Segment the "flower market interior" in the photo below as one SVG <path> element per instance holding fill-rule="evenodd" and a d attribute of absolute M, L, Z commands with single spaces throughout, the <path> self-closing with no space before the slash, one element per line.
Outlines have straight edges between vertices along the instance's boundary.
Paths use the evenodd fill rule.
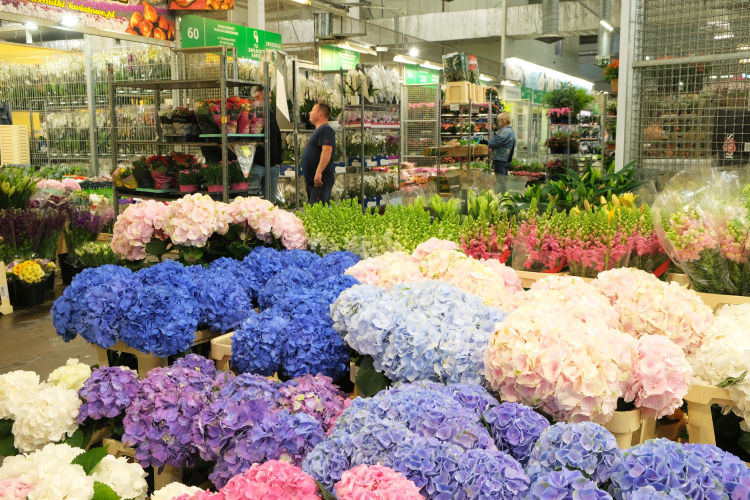
<path fill-rule="evenodd" d="M 750 3 L 730 0 L 3 0 L 0 11 L 0 500 L 750 500 Z"/>

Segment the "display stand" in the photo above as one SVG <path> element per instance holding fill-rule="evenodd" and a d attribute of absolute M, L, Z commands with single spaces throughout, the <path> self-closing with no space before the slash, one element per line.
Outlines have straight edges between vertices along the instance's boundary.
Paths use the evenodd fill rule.
<path fill-rule="evenodd" d="M 149 353 L 144 353 L 128 346 L 120 340 L 109 349 L 116 351 L 123 352 L 135 355 L 138 361 L 138 373 L 140 378 L 145 378 L 151 369 L 168 366 L 168 357 L 159 357 Z M 193 346 L 208 342 L 221 335 L 206 329 L 196 331 Z M 99 366 L 109 366 L 107 354 L 107 349 L 98 346 L 94 346 Z"/>
<path fill-rule="evenodd" d="M 210 353 L 209 357 L 216 362 L 216 368 L 221 371 L 229 371 L 231 366 L 230 364 L 232 351 L 231 349 L 232 339 L 234 332 L 231 332 L 212 339 Z"/>
<path fill-rule="evenodd" d="M 750 303 L 750 297 L 704 293 L 697 293 L 704 303 L 710 307 L 716 312 L 724 306 L 727 305 L 736 305 Z"/>
<path fill-rule="evenodd" d="M 10 299 L 7 279 L 6 276 L 6 268 L 4 262 L 0 262 L 0 314 L 7 315 L 11 314 L 13 312 L 13 308 L 10 303 Z"/>
<path fill-rule="evenodd" d="M 522 287 L 527 289 L 531 287 L 534 283 L 550 276 L 566 276 L 569 274 L 567 272 L 557 273 L 542 273 L 523 271 L 515 270 L 521 280 Z"/>
<path fill-rule="evenodd" d="M 169 465 L 164 465 L 161 474 L 155 466 L 154 469 L 154 490 L 157 491 L 167 485 L 174 482 L 182 483 L 183 469 Z M 124 457 L 135 460 L 135 449 L 125 446 L 122 442 L 111 439 L 103 439 L 103 445 L 108 446 L 107 453 L 117 458 Z"/>

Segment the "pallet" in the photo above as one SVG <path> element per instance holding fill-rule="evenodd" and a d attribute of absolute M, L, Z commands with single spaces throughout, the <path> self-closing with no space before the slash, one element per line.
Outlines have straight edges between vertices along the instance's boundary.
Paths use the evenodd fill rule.
<path fill-rule="evenodd" d="M 138 373 L 140 378 L 146 377 L 149 371 L 154 368 L 161 367 L 166 367 L 168 364 L 168 357 L 158 357 L 149 353 L 144 353 L 128 346 L 120 340 L 116 344 L 109 348 L 116 351 L 129 353 L 135 355 L 138 361 Z M 193 346 L 208 342 L 221 335 L 206 329 L 196 331 Z M 99 366 L 109 366 L 107 354 L 107 350 L 98 346 L 94 346 Z"/>
<path fill-rule="evenodd" d="M 182 483 L 183 469 L 169 465 L 164 465 L 161 474 L 154 466 L 154 490 L 157 491 L 167 485 L 174 482 Z M 135 449 L 126 446 L 120 441 L 112 439 L 104 439 L 103 445 L 108 446 L 107 453 L 116 457 L 114 458 L 126 457 L 135 462 Z"/>
<path fill-rule="evenodd" d="M 750 297 L 704 293 L 697 293 L 704 303 L 710 307 L 716 312 L 724 306 L 727 305 L 737 305 L 746 303 L 750 303 Z"/>
<path fill-rule="evenodd" d="M 5 264 L 2 262 L 0 262 L 0 314 L 7 315 L 12 314 L 13 308 L 10 303 L 8 283 L 7 281 Z"/>
<path fill-rule="evenodd" d="M 541 273 L 525 271 L 516 271 L 522 283 L 522 287 L 526 289 L 530 288 L 533 284 L 547 277 L 552 276 L 565 276 L 569 274 L 567 272 L 559 273 Z"/>

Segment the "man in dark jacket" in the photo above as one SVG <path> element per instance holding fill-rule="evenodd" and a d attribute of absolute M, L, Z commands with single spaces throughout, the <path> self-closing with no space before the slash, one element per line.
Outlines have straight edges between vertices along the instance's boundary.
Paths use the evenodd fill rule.
<path fill-rule="evenodd" d="M 280 166 L 283 161 L 283 151 L 281 133 L 274 113 L 270 113 L 270 115 L 266 121 L 266 125 L 270 123 L 270 145 L 271 149 L 270 156 L 271 163 L 270 172 L 270 192 L 265 194 L 265 178 L 266 174 L 265 159 L 265 147 L 261 146 L 257 147 L 253 163 L 255 163 L 250 173 L 249 182 L 251 187 L 260 187 L 260 193 L 265 195 L 265 198 L 275 204 L 278 190 L 278 183 L 280 172 Z M 255 91 L 255 102 L 262 103 L 264 99 L 264 87 L 258 86 Z"/>

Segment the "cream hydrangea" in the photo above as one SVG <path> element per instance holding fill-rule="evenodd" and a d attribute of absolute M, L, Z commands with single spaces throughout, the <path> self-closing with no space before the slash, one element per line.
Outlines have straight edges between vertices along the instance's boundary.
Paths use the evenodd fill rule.
<path fill-rule="evenodd" d="M 126 457 L 115 458 L 114 456 L 108 455 L 92 470 L 92 475 L 95 480 L 108 485 L 123 499 L 144 500 L 147 493 L 147 484 L 145 479 L 148 474 L 144 470 L 138 463 L 129 463 Z"/>
<path fill-rule="evenodd" d="M 200 488 L 187 486 L 183 484 L 175 482 L 167 485 L 159 490 L 154 492 L 151 496 L 151 500 L 171 500 L 176 497 L 184 494 L 193 495 L 202 491 Z"/>
<path fill-rule="evenodd" d="M 15 447 L 21 452 L 30 452 L 40 449 L 45 445 L 52 442 L 58 442 L 72 435 L 78 427 L 76 419 L 81 402 L 75 390 L 52 386 L 31 394 L 18 411 L 12 429 Z"/>
<path fill-rule="evenodd" d="M 14 419 L 16 413 L 32 393 L 38 392 L 41 388 L 39 375 L 30 371 L 21 371 L 19 370 L 0 375 L 0 419 Z"/>
<path fill-rule="evenodd" d="M 77 456 L 83 452 L 81 448 L 72 447 L 66 444 L 48 444 L 41 449 L 29 454 L 25 454 L 9 457 L 5 457 L 0 468 L 0 480 L 7 479 L 13 479 L 22 477 L 32 483 L 37 483 L 39 480 L 40 473 L 44 474 L 55 469 L 59 466 L 69 464 Z"/>
<path fill-rule="evenodd" d="M 48 376 L 48 383 L 67 389 L 72 389 L 77 391 L 83 386 L 85 382 L 91 375 L 91 369 L 89 365 L 82 363 L 77 359 L 72 358 L 67 361 L 66 365 L 57 368 Z"/>
<path fill-rule="evenodd" d="M 692 290 L 687 289 L 674 282 L 668 284 L 660 281 L 650 273 L 635 269 L 621 268 L 600 273 L 592 284 L 609 298 L 614 308 L 620 315 L 620 330 L 637 337 L 647 334 L 665 336 L 689 353 L 700 347 L 713 321 L 713 310 L 703 303 L 699 296 Z"/>
<path fill-rule="evenodd" d="M 39 480 L 35 488 L 31 490 L 28 496 L 28 500 L 91 500 L 94 495 L 94 485 L 95 479 L 91 476 L 87 476 L 84 470 L 80 465 L 65 464 L 61 464 L 52 470 L 45 470 L 39 474 Z"/>

